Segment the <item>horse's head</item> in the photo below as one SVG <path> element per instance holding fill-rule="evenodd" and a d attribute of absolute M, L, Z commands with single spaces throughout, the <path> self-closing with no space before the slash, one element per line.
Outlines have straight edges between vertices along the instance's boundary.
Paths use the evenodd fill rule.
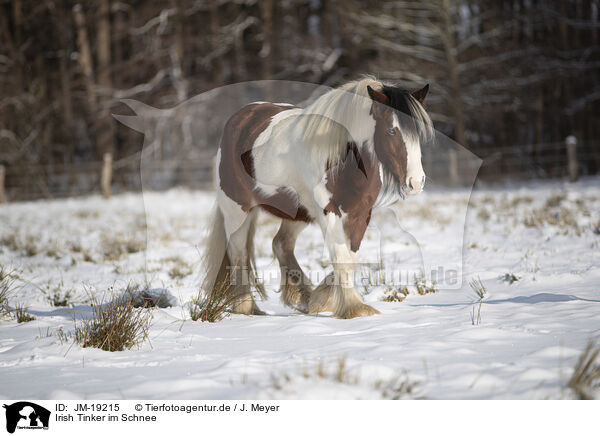
<path fill-rule="evenodd" d="M 371 114 L 375 120 L 375 129 L 373 141 L 375 153 L 383 168 L 384 177 L 391 178 L 391 182 L 396 186 L 402 196 L 419 194 L 423 189 L 426 177 L 421 162 L 421 140 L 432 133 L 431 121 L 422 105 L 428 91 L 429 85 L 412 93 L 402 88 L 384 85 L 380 92 L 368 86 L 369 97 L 373 100 Z"/>

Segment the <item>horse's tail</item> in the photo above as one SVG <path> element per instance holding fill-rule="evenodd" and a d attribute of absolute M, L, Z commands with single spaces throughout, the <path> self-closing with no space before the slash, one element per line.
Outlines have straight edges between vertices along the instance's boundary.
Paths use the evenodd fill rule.
<path fill-rule="evenodd" d="M 218 283 L 224 280 L 227 273 L 227 267 L 231 264 L 227 251 L 227 237 L 225 229 L 223 213 L 217 204 L 210 225 L 208 237 L 202 259 L 202 263 L 204 267 L 205 276 L 202 287 L 206 292 L 211 293 L 214 288 L 226 285 L 223 283 Z"/>
<path fill-rule="evenodd" d="M 225 289 L 229 287 L 229 275 L 234 267 L 239 267 L 242 265 L 233 265 L 227 251 L 228 238 L 225 229 L 223 213 L 217 204 L 214 212 L 211 224 L 204 254 L 202 259 L 206 275 L 202 287 L 206 291 L 210 293 L 215 289 Z M 254 244 L 254 240 L 256 229 L 256 213 L 250 212 L 249 221 L 246 246 L 247 254 L 247 265 L 243 265 L 246 269 L 250 281 L 263 299 L 266 299 L 266 294 L 263 283 L 257 280 Z"/>

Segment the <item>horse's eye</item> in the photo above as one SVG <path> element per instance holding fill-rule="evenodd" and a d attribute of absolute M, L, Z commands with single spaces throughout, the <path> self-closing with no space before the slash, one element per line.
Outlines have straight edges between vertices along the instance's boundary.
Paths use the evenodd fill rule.
<path fill-rule="evenodd" d="M 387 133 L 390 135 L 394 136 L 396 134 L 396 130 L 395 128 L 391 128 L 387 130 Z"/>

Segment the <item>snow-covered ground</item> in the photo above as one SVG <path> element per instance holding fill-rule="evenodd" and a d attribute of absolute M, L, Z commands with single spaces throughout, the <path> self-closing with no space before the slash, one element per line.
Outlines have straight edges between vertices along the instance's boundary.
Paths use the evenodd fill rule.
<path fill-rule="evenodd" d="M 520 184 L 502 188 L 476 188 L 470 199 L 468 190 L 432 190 L 397 204 L 397 214 L 376 213 L 360 254 L 372 279 L 389 270 L 402 270 L 410 278 L 424 266 L 444 266 L 457 259 L 457 235 L 464 233 L 462 279 L 455 290 L 438 285 L 438 292 L 419 295 L 411 281 L 407 298 L 400 302 L 386 302 L 381 299 L 402 284 L 381 281 L 361 287 L 365 300 L 382 312 L 379 316 L 341 321 L 326 314 L 304 315 L 285 307 L 279 302 L 277 267 L 271 253 L 271 239 L 277 229 L 277 221 L 265 215 L 260 218 L 257 244 L 259 269 L 269 272 L 266 278 L 269 299 L 258 304 L 268 316 L 231 315 L 215 324 L 190 321 L 187 305 L 198 292 L 199 272 L 198 262 L 213 201 L 213 193 L 176 190 L 160 193 L 118 195 L 107 202 L 99 197 L 0 205 L 0 265 L 16 270 L 18 288 L 10 304 L 24 304 L 37 319 L 24 324 L 9 320 L 0 321 L 0 397 L 42 399 L 53 398 L 122 399 L 357 398 L 569 398 L 573 394 L 565 387 L 573 367 L 588 340 L 600 334 L 600 178 L 572 184 L 557 182 Z M 177 298 L 177 306 L 153 310 L 149 340 L 131 350 L 113 353 L 80 346 L 58 334 L 60 328 L 68 336 L 75 326 L 74 317 L 89 317 L 91 298 L 108 300 L 131 283 L 144 287 L 165 287 Z M 314 276 L 329 271 L 319 229 L 310 226 L 301 234 L 296 252 L 301 265 Z M 487 292 L 481 305 L 468 283 L 479 276 Z M 67 308 L 52 305 L 54 299 L 68 303 Z"/>

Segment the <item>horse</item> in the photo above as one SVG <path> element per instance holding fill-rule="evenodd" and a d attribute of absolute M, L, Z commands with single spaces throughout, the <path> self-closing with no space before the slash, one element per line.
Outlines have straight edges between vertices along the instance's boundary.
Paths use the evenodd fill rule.
<path fill-rule="evenodd" d="M 379 314 L 376 309 L 364 303 L 354 286 L 354 274 L 361 242 L 375 208 L 421 192 L 426 178 L 421 161 L 421 144 L 433 137 L 432 122 L 423 105 L 429 86 L 412 91 L 368 76 L 328 91 L 304 108 L 284 103 L 257 102 L 246 105 L 228 119 L 224 127 L 216 159 L 216 205 L 204 255 L 205 277 L 203 287 L 209 296 L 216 292 L 232 298 L 231 312 L 249 315 L 264 314 L 256 304 L 253 290 L 265 297 L 264 287 L 257 281 L 253 247 L 257 215 L 261 210 L 282 221 L 272 243 L 272 248 L 281 270 L 281 301 L 287 306 L 304 313 L 332 312 L 334 317 L 345 319 Z M 319 224 L 334 269 L 315 289 L 299 265 L 294 253 L 296 240 L 304 228 L 311 223 Z"/>

